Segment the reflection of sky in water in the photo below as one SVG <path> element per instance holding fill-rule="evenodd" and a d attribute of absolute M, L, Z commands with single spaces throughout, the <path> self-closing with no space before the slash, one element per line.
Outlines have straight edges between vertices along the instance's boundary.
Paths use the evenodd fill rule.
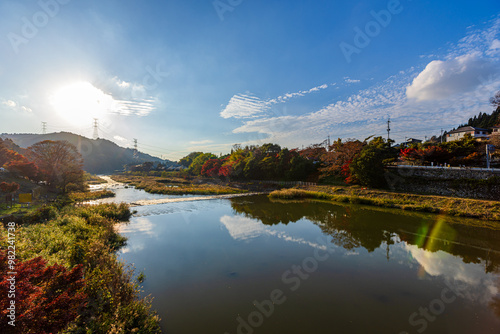
<path fill-rule="evenodd" d="M 458 257 L 442 251 L 430 252 L 417 247 L 416 245 L 409 245 L 404 243 L 403 247 L 421 267 L 429 275 L 435 277 L 442 277 L 448 282 L 456 287 L 460 287 L 466 284 L 468 289 L 462 292 L 469 300 L 481 302 L 486 304 L 499 292 L 496 283 L 498 279 L 498 275 L 493 273 L 485 273 L 484 264 L 464 263 L 462 259 Z"/>
<path fill-rule="evenodd" d="M 284 232 L 276 229 L 276 228 L 264 225 L 258 221 L 250 218 L 239 216 L 228 216 L 226 215 L 220 218 L 220 222 L 224 225 L 233 239 L 239 241 L 249 240 L 264 235 L 268 235 L 276 237 L 283 240 L 300 244 L 306 245 L 326 251 L 326 247 L 316 242 L 307 241 L 303 238 L 291 236 Z"/>
<path fill-rule="evenodd" d="M 390 253 L 399 264 L 408 266 L 412 268 L 415 261 L 429 276 L 442 278 L 447 282 L 462 292 L 467 299 L 486 304 L 499 293 L 496 283 L 499 275 L 492 273 L 485 273 L 484 264 L 464 263 L 461 258 L 442 251 L 431 252 L 407 243 L 400 240 L 395 234 L 391 239 L 396 243 L 390 246 Z M 231 216 L 225 215 L 220 218 L 221 224 L 225 227 L 234 240 L 248 242 L 252 239 L 266 235 L 276 237 L 283 240 L 325 250 L 326 246 L 297 237 L 293 237 L 273 226 L 264 225 L 257 220 L 242 216 Z M 359 251 L 351 250 L 346 250 L 337 246 L 336 248 L 345 256 L 359 255 Z M 374 253 L 386 252 L 387 244 L 382 244 Z M 346 231 L 336 231 L 341 234 Z M 408 257 L 414 261 L 407 261 Z"/>
<path fill-rule="evenodd" d="M 490 304 L 497 293 L 498 273 L 486 273 L 482 246 L 489 245 L 473 234 L 479 242 L 470 242 L 471 236 L 459 230 L 454 234 L 440 224 L 431 224 L 439 234 L 431 229 L 422 232 L 404 217 L 369 210 L 345 212 L 338 208 L 339 216 L 331 215 L 331 208 L 309 203 L 309 212 L 295 205 L 274 206 L 262 199 L 249 198 L 236 201 L 217 199 L 205 201 L 168 203 L 135 207 L 136 213 L 129 224 L 120 225 L 118 230 L 130 239 L 118 256 L 127 262 L 144 269 L 147 276 L 144 287 L 145 295 L 152 294 L 155 298 L 154 307 L 177 333 L 224 333 L 231 329 L 237 315 L 252 312 L 252 300 L 265 298 L 276 287 L 284 290 L 289 298 L 286 304 L 280 306 L 279 325 L 271 330 L 259 329 L 261 333 L 280 333 L 285 328 L 287 333 L 303 333 L 294 330 L 295 326 L 286 324 L 287 318 L 311 321 L 318 325 L 311 332 L 323 333 L 333 322 L 340 323 L 349 318 L 361 321 L 346 324 L 335 333 L 398 332 L 407 328 L 411 334 L 417 329 L 408 324 L 408 317 L 440 296 L 442 289 L 453 286 L 465 296 L 446 306 L 446 312 L 428 328 L 427 333 L 498 333 L 482 329 L 481 324 L 498 325 L 498 319 L 494 318 Z M 302 285 L 298 293 L 291 292 L 288 285 L 281 281 L 283 273 L 318 252 L 325 255 L 326 246 L 334 251 Z M 267 225 L 262 223 L 259 216 L 270 216 L 278 208 L 288 225 L 272 219 Z M 206 314 L 200 325 L 186 324 L 185 319 L 193 314 Z M 461 258 L 463 252 L 465 257 L 483 262 L 465 263 Z M 237 211 L 230 205 L 235 203 L 248 210 Z M 467 247 L 474 247 L 470 255 L 467 251 Z M 450 248 L 459 243 L 460 248 Z M 392 218 L 395 224 L 386 222 Z M 451 326 L 453 331 L 445 331 Z"/>

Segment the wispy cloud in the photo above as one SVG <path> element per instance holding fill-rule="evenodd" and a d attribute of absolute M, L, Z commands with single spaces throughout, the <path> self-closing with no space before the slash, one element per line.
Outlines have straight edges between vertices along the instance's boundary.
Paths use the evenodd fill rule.
<path fill-rule="evenodd" d="M 116 77 L 112 77 L 108 86 L 116 100 L 121 105 L 112 112 L 123 115 L 129 115 L 146 116 L 155 110 L 158 103 L 158 99 L 148 94 L 147 89 L 143 86 L 145 85 L 124 81 Z"/>
<path fill-rule="evenodd" d="M 116 135 L 113 137 L 116 141 L 124 143 L 129 142 L 129 140 L 118 135 Z"/>
<path fill-rule="evenodd" d="M 1 99 L 1 104 L 7 107 L 11 110 L 18 112 L 27 112 L 31 113 L 32 111 L 32 109 L 12 100 Z"/>
<path fill-rule="evenodd" d="M 283 103 L 293 98 L 302 96 L 328 88 L 328 84 L 322 84 L 324 85 L 317 86 L 307 90 L 285 94 L 273 99 L 263 100 L 250 93 L 234 95 L 225 108 L 220 114 L 221 117 L 226 118 L 253 118 L 265 115 L 272 105 Z"/>
<path fill-rule="evenodd" d="M 189 143 L 192 145 L 204 145 L 208 144 L 213 143 L 213 140 L 203 140 L 199 141 L 190 141 Z"/>
<path fill-rule="evenodd" d="M 225 108 L 220 114 L 221 117 L 226 118 L 246 118 L 255 117 L 258 115 L 263 113 L 270 108 L 268 104 L 257 97 L 249 93 L 245 94 L 237 94 L 231 98 L 228 104 Z"/>

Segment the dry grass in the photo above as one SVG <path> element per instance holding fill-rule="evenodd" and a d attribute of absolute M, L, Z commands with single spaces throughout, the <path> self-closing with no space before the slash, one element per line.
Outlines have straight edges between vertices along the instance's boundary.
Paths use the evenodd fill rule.
<path fill-rule="evenodd" d="M 112 175 L 113 180 L 134 186 L 138 189 L 142 189 L 149 193 L 158 194 L 183 195 L 185 194 L 204 195 L 211 195 L 234 194 L 248 192 L 244 190 L 228 186 L 208 183 L 192 183 L 186 180 L 179 178 L 168 178 L 149 176 L 117 175 Z"/>
<path fill-rule="evenodd" d="M 500 221 L 500 202 L 439 196 L 410 194 L 367 189 L 356 187 L 324 187 L 310 187 L 313 189 L 300 189 L 294 188 L 274 191 L 269 196 L 273 198 L 287 199 L 302 198 L 322 199 L 345 203 L 361 204 L 414 211 L 446 214 L 451 216 L 475 218 L 496 221 Z"/>
<path fill-rule="evenodd" d="M 68 197 L 73 200 L 77 202 L 81 202 L 86 201 L 95 200 L 103 198 L 114 197 L 115 195 L 116 194 L 112 191 L 108 190 L 100 190 L 102 191 L 88 192 L 74 192 L 69 194 Z"/>

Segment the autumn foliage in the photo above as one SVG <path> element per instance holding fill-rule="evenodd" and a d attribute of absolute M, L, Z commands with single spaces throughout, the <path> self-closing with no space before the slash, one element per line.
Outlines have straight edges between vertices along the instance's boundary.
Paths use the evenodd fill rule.
<path fill-rule="evenodd" d="M 10 183 L 2 182 L 0 184 L 0 191 L 8 194 L 17 191 L 19 188 L 19 184 L 18 184 L 14 182 Z"/>
<path fill-rule="evenodd" d="M 15 328 L 17 333 L 35 333 L 39 334 L 50 333 L 56 333 L 66 328 L 69 323 L 75 320 L 81 310 L 86 304 L 86 296 L 83 291 L 84 283 L 82 265 L 76 266 L 71 271 L 60 265 L 47 266 L 47 261 L 40 257 L 22 262 L 17 262 L 15 269 L 16 296 L 15 300 L 16 314 Z M 3 320 L 0 324 L 0 332 L 7 333 L 12 332 L 12 327 L 6 323 L 10 299 L 6 297 L 9 290 L 11 275 L 6 274 L 10 271 L 7 265 L 7 257 L 5 251 L 0 251 L 0 270 L 1 274 L 0 287 L 0 313 Z"/>

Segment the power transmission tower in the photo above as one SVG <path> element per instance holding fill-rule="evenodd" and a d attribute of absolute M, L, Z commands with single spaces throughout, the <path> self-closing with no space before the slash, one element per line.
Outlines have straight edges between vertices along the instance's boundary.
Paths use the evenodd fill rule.
<path fill-rule="evenodd" d="M 443 131 L 444 131 L 441 127 L 441 139 L 440 137 L 441 143 L 443 143 Z"/>
<path fill-rule="evenodd" d="M 137 144 L 138 146 L 137 141 L 138 140 L 134 138 L 133 140 L 134 142 L 134 153 L 133 155 L 134 159 L 138 159 L 138 151 Z"/>
<path fill-rule="evenodd" d="M 96 118 L 94 118 L 94 122 L 93 124 L 94 130 L 93 135 L 93 139 L 96 140 L 99 138 L 98 131 L 98 119 Z"/>
<path fill-rule="evenodd" d="M 330 139 L 330 135 L 328 135 L 328 145 L 327 149 L 328 151 L 331 145 Z"/>
<path fill-rule="evenodd" d="M 46 132 L 47 122 L 41 122 L 42 124 L 42 134 L 46 134 Z"/>
<path fill-rule="evenodd" d="M 390 122 L 390 118 L 389 116 L 387 123 L 387 127 L 388 139 L 389 142 L 390 138 L 390 130 L 391 132 L 390 126 L 391 120 Z"/>

